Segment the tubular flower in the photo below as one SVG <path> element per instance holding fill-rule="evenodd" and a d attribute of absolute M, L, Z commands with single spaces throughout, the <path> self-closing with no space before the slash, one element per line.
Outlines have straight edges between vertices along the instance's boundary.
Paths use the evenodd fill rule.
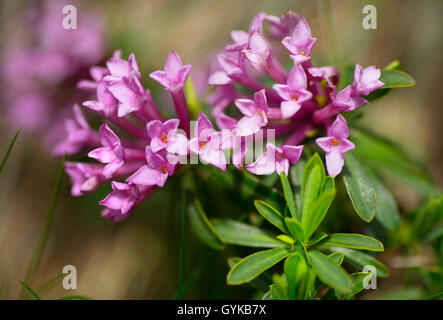
<path fill-rule="evenodd" d="M 344 164 L 344 156 L 346 152 L 353 150 L 355 146 L 352 142 L 347 139 L 349 136 L 349 132 L 347 124 L 345 119 L 340 115 L 338 115 L 336 120 L 332 124 L 327 131 L 328 136 L 316 139 L 316 142 L 321 149 L 326 152 L 326 165 L 329 176 L 336 177 L 340 173 Z"/>

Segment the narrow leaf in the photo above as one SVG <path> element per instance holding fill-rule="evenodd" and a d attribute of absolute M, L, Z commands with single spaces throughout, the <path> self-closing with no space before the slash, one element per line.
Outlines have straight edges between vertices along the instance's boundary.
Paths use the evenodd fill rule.
<path fill-rule="evenodd" d="M 293 254 L 285 260 L 284 267 L 284 272 L 288 284 L 289 294 L 289 299 L 295 299 L 303 295 L 304 291 L 305 281 L 307 274 L 308 269 L 304 259 L 298 254 Z"/>
<path fill-rule="evenodd" d="M 364 221 L 369 222 L 374 218 L 376 210 L 376 195 L 375 190 L 366 172 L 352 152 L 348 152 L 346 155 L 345 165 L 343 177 L 347 192 L 350 198 L 354 208 L 357 213 Z"/>
<path fill-rule="evenodd" d="M 309 239 L 323 220 L 328 210 L 334 199 L 336 192 L 335 190 L 331 190 L 323 193 L 313 204 L 312 209 L 309 214 L 310 215 L 303 216 L 302 223 L 303 227 L 305 231 L 305 239 Z"/>
<path fill-rule="evenodd" d="M 249 284 L 256 289 L 265 293 L 269 290 L 269 286 L 272 284 L 272 280 L 270 278 L 266 273 L 263 273 L 253 279 L 249 282 L 247 283 Z M 232 257 L 228 259 L 228 264 L 230 269 L 234 267 L 234 265 L 241 261 L 241 258 L 237 257 Z"/>
<path fill-rule="evenodd" d="M 275 209 L 269 204 L 263 201 L 259 200 L 254 200 L 254 204 L 257 210 L 265 219 L 285 233 L 289 233 L 284 222 L 283 216 Z"/>
<path fill-rule="evenodd" d="M 373 238 L 363 235 L 359 234 L 343 233 L 336 233 L 334 234 L 330 234 L 322 244 L 324 245 L 344 247 L 348 248 L 365 250 L 372 251 L 376 251 L 380 252 L 384 250 L 383 244 L 379 241 Z"/>
<path fill-rule="evenodd" d="M 224 248 L 224 244 L 222 240 L 215 230 L 211 223 L 207 217 L 198 199 L 196 197 L 194 200 L 194 204 L 189 207 L 189 221 L 195 235 L 204 243 L 210 247 L 216 250 L 221 250 Z"/>
<path fill-rule="evenodd" d="M 311 264 L 313 268 L 320 280 L 332 288 L 340 292 L 345 292 L 350 289 L 352 283 L 349 275 L 345 272 L 343 268 L 338 265 L 333 259 L 325 255 L 318 251 L 314 250 L 309 252 L 308 252 Z"/>
<path fill-rule="evenodd" d="M 227 276 L 227 283 L 230 285 L 237 285 L 245 283 L 255 278 L 262 273 L 289 255 L 291 253 L 285 248 L 275 248 L 267 250 L 258 252 L 248 256 L 237 263 L 230 271 Z"/>
<path fill-rule="evenodd" d="M 297 209 L 294 196 L 289 181 L 284 172 L 283 171 L 280 175 L 282 186 L 282 187 L 286 201 L 288 207 L 292 217 L 296 219 L 300 219 L 299 213 Z"/>
<path fill-rule="evenodd" d="M 397 204 L 394 198 L 390 192 L 383 184 L 375 175 L 373 172 L 367 171 L 369 175 L 371 182 L 375 189 L 376 195 L 376 220 L 378 221 L 386 228 L 390 231 L 396 231 L 400 225 L 400 214 L 398 210 Z"/>
<path fill-rule="evenodd" d="M 303 244 L 305 241 L 305 235 L 303 227 L 300 222 L 296 219 L 287 217 L 286 219 L 285 217 L 285 222 L 288 229 L 291 234 L 295 239 L 300 240 Z"/>
<path fill-rule="evenodd" d="M 355 267 L 361 270 L 366 266 L 374 266 L 377 271 L 376 277 L 384 278 L 388 276 L 389 272 L 386 266 L 371 255 L 357 251 L 352 249 L 340 247 L 331 247 L 332 252 L 339 252 L 343 253 L 345 257 L 345 261 Z"/>
<path fill-rule="evenodd" d="M 305 167 L 303 174 L 302 197 L 302 222 L 309 213 L 314 202 L 320 194 L 323 188 L 325 180 L 325 171 L 323 163 L 317 152 L 311 158 Z"/>
<path fill-rule="evenodd" d="M 266 232 L 254 226 L 233 220 L 227 219 L 210 219 L 211 222 L 218 235 L 222 238 L 225 243 L 229 244 L 253 247 L 269 247 L 267 248 L 281 247 L 285 246 L 285 243 L 277 239 Z"/>

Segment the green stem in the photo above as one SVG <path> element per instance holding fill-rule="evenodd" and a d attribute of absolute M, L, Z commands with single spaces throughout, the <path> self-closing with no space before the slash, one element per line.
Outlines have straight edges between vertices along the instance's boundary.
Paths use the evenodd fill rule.
<path fill-rule="evenodd" d="M 181 300 L 184 298 L 184 284 L 185 262 L 185 242 L 186 220 L 186 191 L 183 191 L 182 198 L 181 218 L 182 222 L 181 227 L 181 239 L 180 260 L 180 269 L 179 290 L 178 299 Z"/>
<path fill-rule="evenodd" d="M 64 166 L 65 156 L 63 156 L 62 160 L 59 167 L 58 172 L 56 184 L 50 206 L 45 220 L 45 224 L 37 246 L 27 272 L 24 283 L 31 285 L 33 281 L 38 267 L 46 244 L 48 236 L 52 223 L 57 202 L 61 188 L 64 172 Z M 20 295 L 21 299 L 26 299 L 27 292 L 23 286 Z"/>

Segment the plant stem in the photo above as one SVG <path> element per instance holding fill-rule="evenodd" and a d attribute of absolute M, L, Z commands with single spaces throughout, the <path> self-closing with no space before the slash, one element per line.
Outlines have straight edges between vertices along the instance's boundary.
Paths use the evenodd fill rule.
<path fill-rule="evenodd" d="M 179 284 L 179 289 L 178 300 L 182 300 L 184 297 L 184 283 L 185 261 L 185 245 L 186 217 L 186 192 L 184 189 L 182 196 L 182 203 L 181 214 L 182 214 L 181 218 L 182 222 L 181 227 L 181 239 L 180 260 L 180 272 L 179 277 L 180 275 Z"/>

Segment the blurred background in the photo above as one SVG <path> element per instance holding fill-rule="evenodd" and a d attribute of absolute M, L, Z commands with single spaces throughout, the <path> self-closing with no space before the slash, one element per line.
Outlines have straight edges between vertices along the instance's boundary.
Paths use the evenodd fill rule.
<path fill-rule="evenodd" d="M 440 99 L 443 59 L 443 2 L 439 0 L 342 1 L 252 0 L 190 0 L 68 1 L 78 7 L 79 31 L 74 39 L 59 38 L 53 28 L 61 28 L 62 13 L 58 11 L 42 26 L 37 21 L 44 18 L 32 10 L 40 1 L 0 0 L 1 99 L 0 156 L 4 153 L 15 132 L 22 130 L 8 162 L 0 177 L 0 279 L 7 299 L 18 298 L 21 288 L 19 281 L 23 279 L 42 230 L 55 182 L 59 160 L 52 158 L 50 148 L 60 127 L 50 128 L 48 122 L 62 124 L 63 113 L 75 103 L 86 100 L 75 91 L 76 80 L 87 77 L 89 65 L 103 63 L 115 49 L 122 49 L 124 59 L 133 51 L 137 58 L 145 86 L 152 88 L 154 96 L 162 94 L 162 90 L 147 77 L 149 73 L 162 67 L 168 53 L 173 50 L 179 53 L 184 63 L 193 65 L 191 76 L 197 83 L 208 67 L 209 58 L 231 40 L 229 34 L 232 29 L 247 30 L 253 17 L 261 11 L 278 16 L 291 9 L 307 19 L 317 43 L 312 54 L 314 61 L 323 65 L 335 63 L 357 63 L 382 67 L 397 58 L 401 61 L 400 69 L 416 78 L 416 88 L 398 89 L 367 107 L 362 122 L 376 132 L 398 143 L 413 157 L 424 162 L 436 184 L 443 187 L 443 113 Z M 180 186 L 173 181 L 157 192 L 125 223 L 115 224 L 100 217 L 101 208 L 97 203 L 110 191 L 105 187 L 92 194 L 77 198 L 70 197 L 70 185 L 66 176 L 45 251 L 34 282 L 36 288 L 61 274 L 63 267 L 68 264 L 76 266 L 78 274 L 78 290 L 68 292 L 59 284 L 45 294 L 44 298 L 56 298 L 75 293 L 96 299 L 169 299 L 177 296 L 180 235 L 179 208 L 171 190 Z M 189 233 L 186 246 L 198 248 L 187 254 L 186 285 L 188 298 L 230 298 L 241 297 L 245 288 L 228 288 L 225 283 L 227 253 L 218 253 L 204 247 Z M 45 48 L 64 48 L 70 57 L 66 62 L 56 54 L 46 58 L 37 51 L 30 57 L 21 57 L 22 49 L 33 45 L 35 33 Z M 362 9 L 367 3 L 377 7 L 377 30 L 362 29 Z M 408 189 L 400 188 L 393 191 L 402 208 L 406 209 L 418 205 L 416 195 Z M 379 283 L 379 292 L 387 292 L 396 286 L 396 271 L 392 277 Z M 45 80 L 41 87 L 25 83 L 29 75 Z M 327 24 L 329 7 L 332 12 L 332 26 Z M 390 266 L 388 258 L 380 259 Z M 47 80 L 48 74 L 58 76 Z M 41 27 L 33 29 L 34 22 Z M 212 268 L 216 262 L 221 268 Z"/>

